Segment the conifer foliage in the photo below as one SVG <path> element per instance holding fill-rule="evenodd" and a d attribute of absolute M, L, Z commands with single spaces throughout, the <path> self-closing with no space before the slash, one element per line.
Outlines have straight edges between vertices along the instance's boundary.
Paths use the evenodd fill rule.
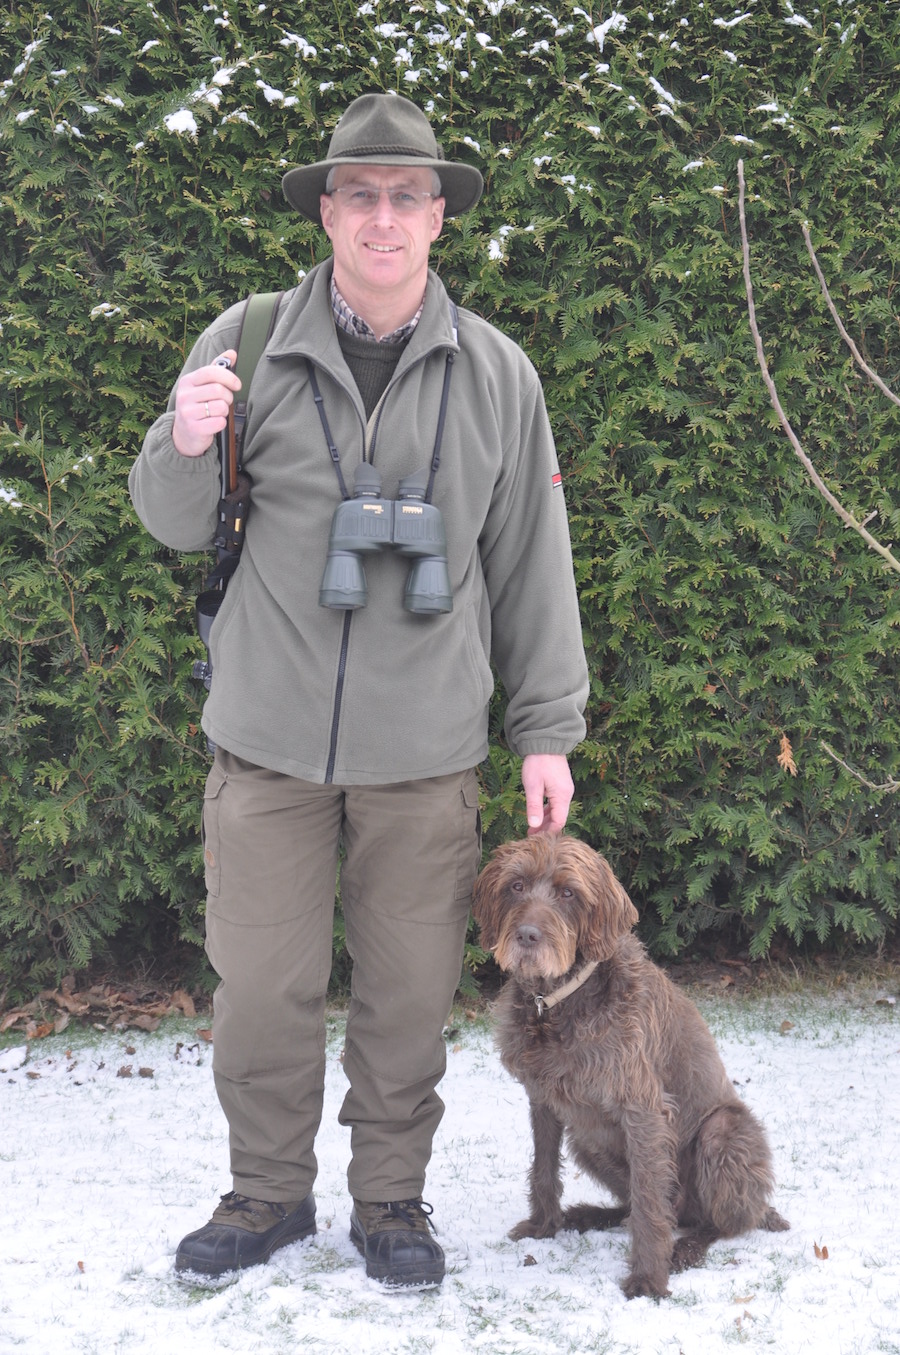
<path fill-rule="evenodd" d="M 488 185 L 477 210 L 445 227 L 435 261 L 452 294 L 521 341 L 541 373 L 561 452 L 592 677 L 588 737 L 573 759 L 578 798 L 572 828 L 608 855 L 641 910 L 643 935 L 663 954 L 719 928 L 763 955 L 772 942 L 877 941 L 891 928 L 898 909 L 898 598 L 896 577 L 818 499 L 779 427 L 755 362 L 741 274 L 736 165 L 743 158 L 757 309 L 770 367 L 794 427 L 831 490 L 886 544 L 900 540 L 899 412 L 856 368 L 829 316 L 801 236 L 807 224 L 841 316 L 872 368 L 900 389 L 900 20 L 894 2 L 676 0 L 591 11 L 512 0 L 418 4 L 67 0 L 47 6 L 10 0 L 0 24 L 0 983 L 33 990 L 115 942 L 146 950 L 203 927 L 196 819 L 207 761 L 194 682 L 193 596 L 207 561 L 159 548 L 134 520 L 126 473 L 195 336 L 223 307 L 251 291 L 290 285 L 326 253 L 323 233 L 288 211 L 279 186 L 285 167 L 320 157 L 343 106 L 360 92 L 395 89 L 426 107 L 448 155 L 477 164 Z M 523 830 L 517 766 L 497 737 L 483 777 L 487 845 Z"/>

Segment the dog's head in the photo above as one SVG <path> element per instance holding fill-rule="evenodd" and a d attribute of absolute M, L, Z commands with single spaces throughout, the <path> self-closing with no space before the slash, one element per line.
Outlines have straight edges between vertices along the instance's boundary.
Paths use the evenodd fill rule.
<path fill-rule="evenodd" d="M 474 890 L 473 914 L 480 925 L 482 944 L 493 952 L 501 969 L 523 978 L 557 978 L 569 972 L 578 957 L 585 961 L 610 959 L 619 938 L 631 930 L 638 918 L 637 911 L 604 858 L 584 843 L 572 837 L 540 834 L 500 846 L 477 878 Z"/>

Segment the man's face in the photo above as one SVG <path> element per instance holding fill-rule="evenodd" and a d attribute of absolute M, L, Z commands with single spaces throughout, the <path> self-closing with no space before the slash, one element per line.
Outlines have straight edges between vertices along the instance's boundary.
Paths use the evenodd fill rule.
<path fill-rule="evenodd" d="M 414 310 L 424 293 L 430 247 L 441 231 L 445 199 L 426 196 L 418 207 L 405 210 L 393 204 L 388 193 L 409 189 L 412 194 L 430 194 L 433 182 L 431 172 L 423 168 L 374 165 L 341 165 L 335 173 L 334 195 L 322 195 L 320 202 L 322 224 L 333 246 L 336 283 L 349 304 L 363 314 L 366 300 L 380 304 L 395 297 L 399 305 L 411 300 Z M 375 205 L 365 203 L 363 190 L 382 190 Z"/>

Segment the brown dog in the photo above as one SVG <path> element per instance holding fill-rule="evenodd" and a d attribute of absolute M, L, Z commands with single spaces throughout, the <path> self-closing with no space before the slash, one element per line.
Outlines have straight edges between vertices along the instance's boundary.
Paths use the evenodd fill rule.
<path fill-rule="evenodd" d="M 573 837 L 539 835 L 500 847 L 475 882 L 474 909 L 484 943 L 510 977 L 497 1003 L 498 1042 L 504 1066 L 528 1091 L 534 1144 L 530 1183 L 530 1214 L 509 1233 L 513 1239 L 554 1236 L 559 1229 L 610 1228 L 629 1218 L 632 1238 L 631 1271 L 623 1286 L 626 1296 L 667 1296 L 669 1274 L 700 1263 L 711 1242 L 756 1228 L 779 1231 L 790 1226 L 768 1203 L 773 1187 L 771 1158 L 763 1128 L 733 1090 L 706 1023 L 690 1000 L 652 963 L 631 931 L 638 913 L 603 857 Z M 573 1160 L 620 1202 L 612 1209 L 587 1204 L 561 1209 L 560 1157 L 564 1131 Z"/>

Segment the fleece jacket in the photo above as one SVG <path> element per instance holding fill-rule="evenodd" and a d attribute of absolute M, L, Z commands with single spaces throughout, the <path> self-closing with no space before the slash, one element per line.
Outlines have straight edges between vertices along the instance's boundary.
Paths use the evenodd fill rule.
<path fill-rule="evenodd" d="M 319 783 L 386 784 L 462 771 L 484 759 L 488 745 L 488 709 L 497 673 L 506 693 L 505 733 L 513 752 L 567 754 L 583 737 L 588 684 L 561 476 L 538 375 L 520 347 L 472 311 L 452 308 L 441 281 L 429 271 L 424 312 L 371 419 L 341 352 L 330 308 L 331 260 L 314 268 L 282 301 L 278 323 L 253 379 L 242 459 L 254 486 L 243 554 L 210 635 L 213 680 L 202 723 L 212 742 L 262 767 Z M 369 598 L 363 608 L 345 612 L 318 605 L 333 513 L 341 501 L 339 482 L 310 381 L 311 362 L 347 489 L 352 493 L 356 467 L 366 459 L 380 472 L 384 499 L 396 499 L 400 480 L 431 465 L 449 353 L 454 359 L 432 501 L 443 515 L 452 598 L 451 612 L 424 617 L 403 609 L 409 562 L 392 547 L 363 557 Z M 179 552 L 209 549 L 216 535 L 220 477 L 215 447 L 197 459 L 180 456 L 172 441 L 174 390 L 167 411 L 151 426 L 130 476 L 132 499 L 142 522 L 157 539 Z M 208 364 L 237 342 L 242 306 L 230 307 L 203 333 L 189 356 L 185 372 Z"/>

